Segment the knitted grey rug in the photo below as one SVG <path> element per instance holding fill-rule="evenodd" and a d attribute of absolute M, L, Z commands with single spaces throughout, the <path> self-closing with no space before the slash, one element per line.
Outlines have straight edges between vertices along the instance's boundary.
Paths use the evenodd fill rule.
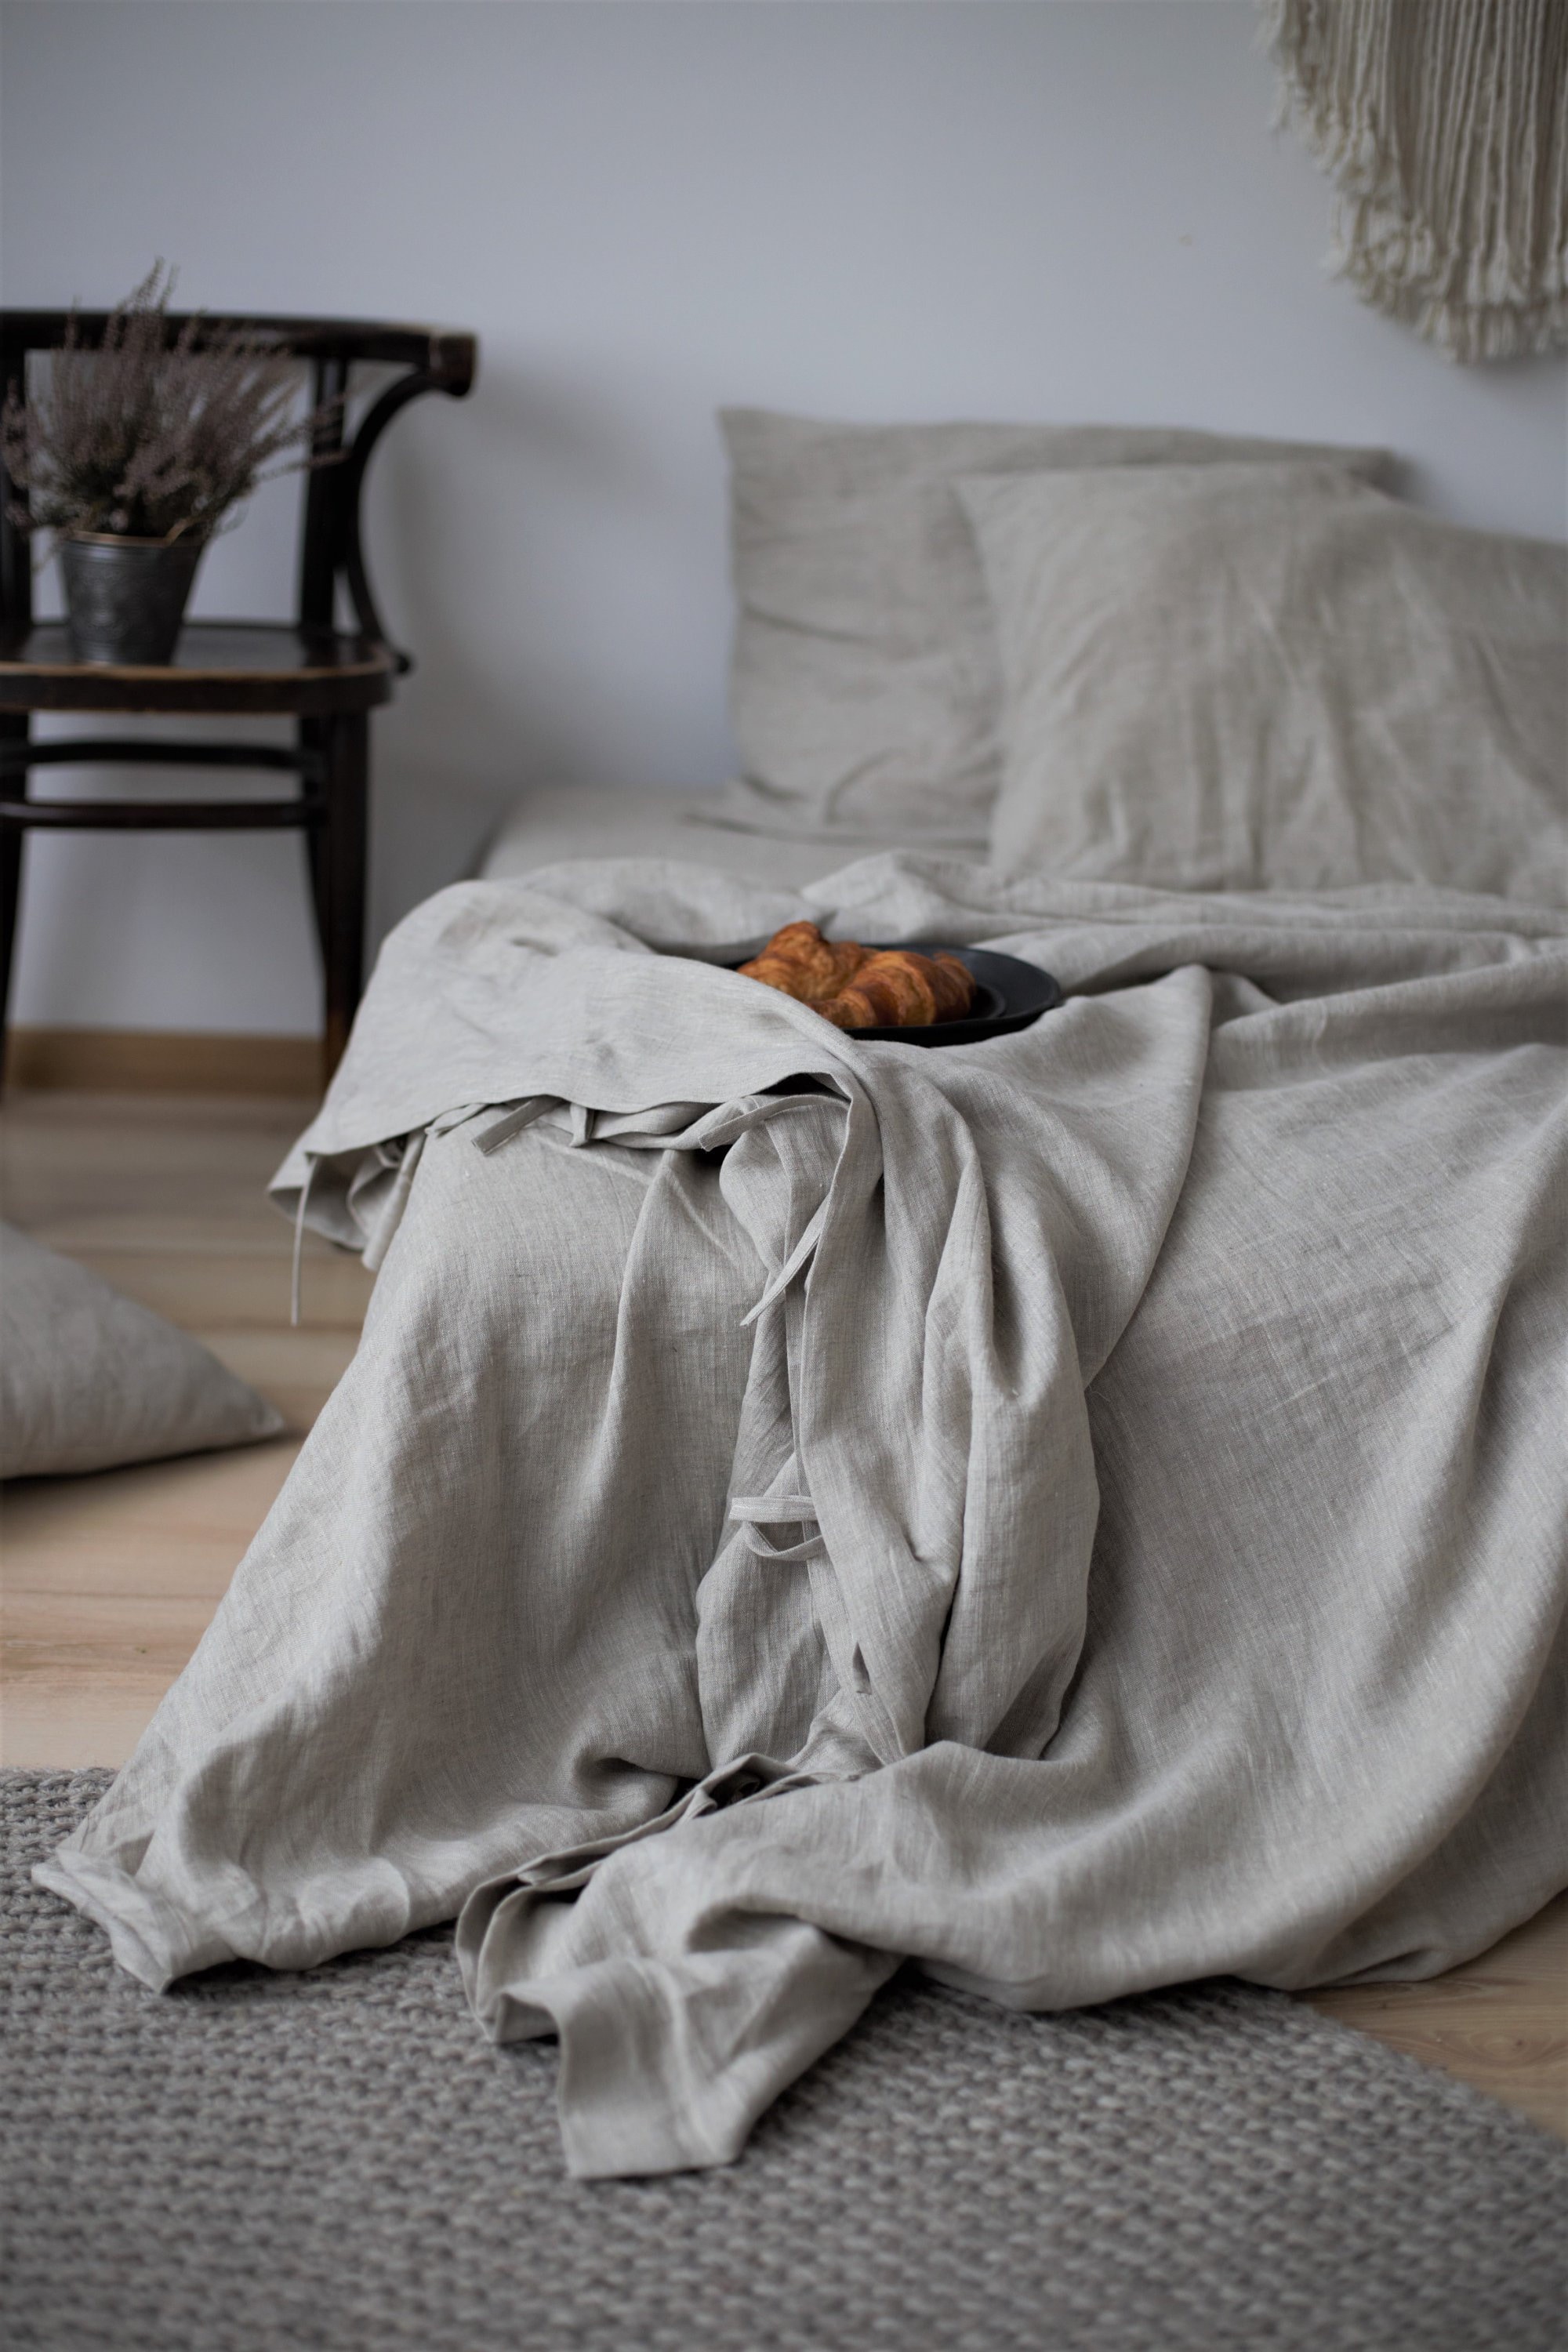
<path fill-rule="evenodd" d="M 1485 2098 L 1279 1996 L 1226 1984 L 1055 2018 L 1020 2016 L 907 1977 L 763 2119 L 742 2161 L 725 2171 L 630 2182 L 574 2184 L 563 2175 L 552 2113 L 553 2048 L 491 2049 L 467 2012 L 446 1933 L 287 1979 L 232 1967 L 159 1998 L 113 1969 L 104 1939 L 65 1905 L 30 1886 L 25 1869 L 79 1818 L 107 1774 L 0 1774 L 4 1844 L 4 2342 L 57 2352 L 1245 2352 L 1556 2351 L 1568 2303 L 1568 2150 Z"/>

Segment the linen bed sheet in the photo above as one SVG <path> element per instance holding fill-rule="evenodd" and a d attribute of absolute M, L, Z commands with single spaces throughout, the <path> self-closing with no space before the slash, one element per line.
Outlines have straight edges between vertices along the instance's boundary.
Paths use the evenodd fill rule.
<path fill-rule="evenodd" d="M 698 869 L 614 862 L 443 892 L 389 940 L 328 1102 L 278 1177 L 279 1198 L 383 1263 L 363 1341 L 195 1658 L 107 1797 L 37 1875 L 107 1928 L 120 1961 L 153 1987 L 232 1956 L 294 1968 L 460 1913 L 458 1955 L 477 2015 L 499 2040 L 557 2032 L 565 2160 L 585 2177 L 727 2161 L 769 2100 L 845 2029 L 901 1958 L 1024 2008 L 1073 2006 L 1216 1972 L 1281 1986 L 1441 1969 L 1485 1947 L 1565 1883 L 1563 1345 L 1568 919 L 1403 886 L 1294 898 L 1192 898 L 1106 884 L 1010 883 L 952 860 L 868 859 L 792 900 Z M 1046 964 L 1073 993 L 1017 1036 L 938 1052 L 857 1043 L 711 962 L 648 951 L 749 940 L 805 911 L 847 936 L 983 940 Z"/>

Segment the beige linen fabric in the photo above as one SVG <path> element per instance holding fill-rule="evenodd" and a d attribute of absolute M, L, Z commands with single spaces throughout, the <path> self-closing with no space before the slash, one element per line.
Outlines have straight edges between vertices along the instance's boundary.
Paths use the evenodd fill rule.
<path fill-rule="evenodd" d="M 282 1416 L 195 1340 L 80 1267 L 8 1225 L 0 1225 L 0 1477 L 85 1472 L 188 1452 L 231 1446 L 277 1434 L 284 1426 Z"/>
<path fill-rule="evenodd" d="M 1383 479 L 1391 462 L 1383 452 L 1321 447 L 1173 428 L 950 423 L 880 425 L 822 422 L 752 409 L 731 409 L 721 416 L 731 459 L 732 569 L 737 609 L 731 699 L 744 774 L 711 816 L 728 825 L 853 841 L 944 842 L 982 848 L 1001 770 L 997 731 L 1002 691 L 984 581 L 954 482 L 963 474 L 1005 476 L 1113 465 L 1159 466 L 1306 457 L 1332 461 L 1370 480 Z"/>
<path fill-rule="evenodd" d="M 1563 1664 L 1568 921 L 1497 901 L 1397 889 L 1231 901 L 1026 879 L 907 856 L 851 866 L 800 901 L 848 935 L 984 940 L 1054 969 L 1074 993 L 1017 1036 L 940 1052 L 856 1043 L 711 962 L 648 952 L 650 937 L 715 950 L 765 906 L 718 875 L 606 864 L 576 906 L 563 886 L 462 885 L 420 908 L 386 944 L 339 1081 L 277 1181 L 285 1206 L 311 1172 L 310 1222 L 384 1254 L 364 1339 L 195 1657 L 104 1801 L 38 1874 L 108 1928 L 120 1960 L 152 1985 L 234 1955 L 294 1968 L 455 1914 L 469 1996 L 495 2036 L 559 2032 L 565 2157 L 584 2176 L 727 2161 L 766 2102 L 847 2026 L 900 1957 L 1024 2007 L 1071 2006 L 1216 1971 L 1278 1985 L 1441 1967 L 1488 1944 L 1566 1880 Z"/>
<path fill-rule="evenodd" d="M 1308 888 L 1416 879 L 1561 906 L 1568 900 L 1568 549 L 1447 525 L 1320 466 L 1106 468 L 1005 482 L 972 478 L 961 487 L 982 551 L 1006 679 L 1005 780 L 994 811 L 991 853 L 1001 869 L 1113 878 L 1182 889 Z"/>

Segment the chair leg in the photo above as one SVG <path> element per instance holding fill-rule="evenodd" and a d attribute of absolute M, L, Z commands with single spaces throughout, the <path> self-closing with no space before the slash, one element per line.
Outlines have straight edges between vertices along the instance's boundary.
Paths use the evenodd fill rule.
<path fill-rule="evenodd" d="M 312 912 L 322 953 L 325 959 L 329 929 L 326 890 L 326 845 L 323 829 L 319 824 L 310 825 L 303 835 Z M 324 809 L 324 790 L 320 767 L 326 751 L 327 730 L 322 720 L 304 716 L 297 721 L 297 741 L 300 751 L 317 765 L 303 772 L 300 794 L 304 803 L 319 812 Z"/>
<path fill-rule="evenodd" d="M 4 1085 L 8 1025 L 8 1003 L 18 921 L 25 828 L 8 824 L 0 827 L 0 1086 Z M 29 714 L 23 712 L 0 715 L 0 742 L 26 744 L 29 736 Z M 26 769 L 18 772 L 5 772 L 6 796 L 26 797 L 27 777 Z"/>
<path fill-rule="evenodd" d="M 323 725 L 326 768 L 323 783 L 326 820 L 321 830 L 324 919 L 322 930 L 325 1014 L 323 1050 L 324 1076 L 330 1078 L 342 1055 L 362 990 L 367 856 L 368 719 L 363 713 L 334 716 Z"/>

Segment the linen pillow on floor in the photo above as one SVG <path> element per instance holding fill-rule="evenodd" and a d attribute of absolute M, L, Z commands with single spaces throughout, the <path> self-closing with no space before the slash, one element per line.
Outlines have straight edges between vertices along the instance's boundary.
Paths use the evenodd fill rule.
<path fill-rule="evenodd" d="M 1306 888 L 1410 880 L 1561 905 L 1568 886 L 1568 549 L 1459 528 L 1402 505 L 1325 466 L 1237 466 L 1101 470 L 1011 481 L 969 479 L 962 489 L 984 559 L 1006 682 L 1005 774 L 992 828 L 992 859 L 1003 869 L 1131 881 L 1178 889 Z"/>
<path fill-rule="evenodd" d="M 998 729 L 1001 690 L 986 593 L 972 535 L 953 486 L 956 478 L 1121 465 L 1153 466 L 1310 457 L 1333 461 L 1370 479 L 1384 479 L 1394 462 L 1384 452 L 1320 447 L 1175 429 L 963 423 L 871 425 L 825 423 L 748 408 L 721 413 L 731 459 L 732 561 L 738 612 L 731 674 L 732 714 L 745 772 L 715 812 L 715 821 L 751 829 L 885 842 L 889 837 L 983 847 L 1001 771 Z"/>
<path fill-rule="evenodd" d="M 81 1268 L 7 1225 L 0 1225 L 0 1477 L 89 1471 L 188 1452 L 225 1447 L 275 1435 L 285 1426 L 282 1416 L 194 1339 Z"/>

